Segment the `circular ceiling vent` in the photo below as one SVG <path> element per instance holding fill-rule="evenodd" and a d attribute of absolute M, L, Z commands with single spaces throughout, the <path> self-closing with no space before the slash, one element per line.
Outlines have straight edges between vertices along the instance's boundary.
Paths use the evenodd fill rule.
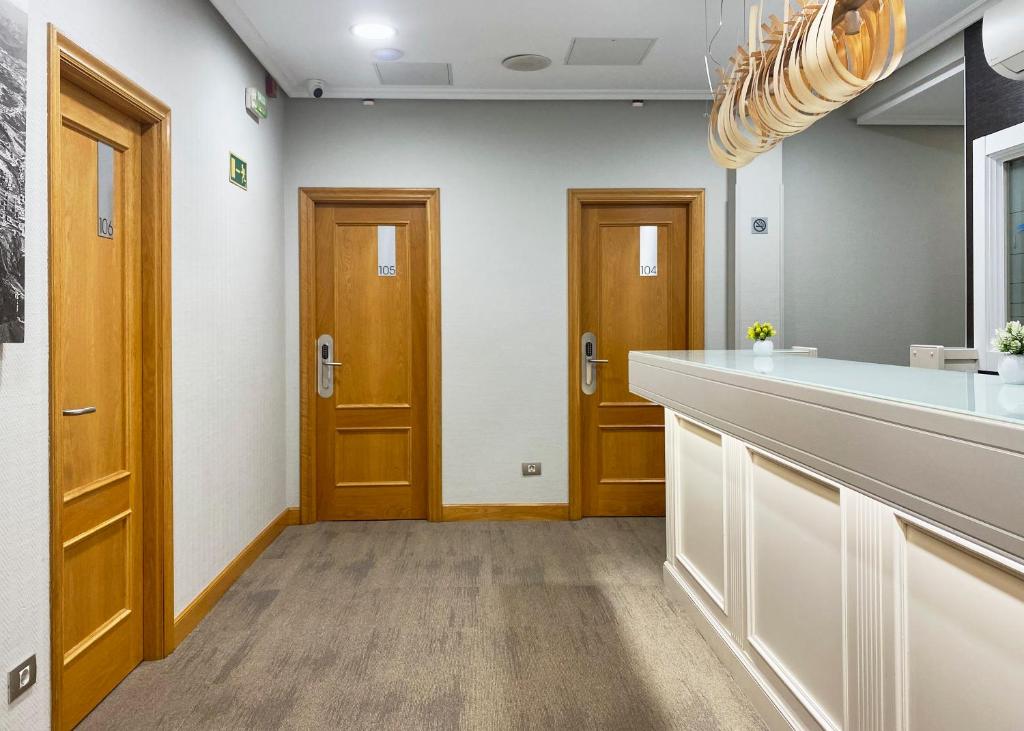
<path fill-rule="evenodd" d="M 538 71 L 546 68 L 551 65 L 551 59 L 545 56 L 537 54 L 520 54 L 510 56 L 502 60 L 502 64 L 505 68 L 516 71 L 529 72 Z"/>

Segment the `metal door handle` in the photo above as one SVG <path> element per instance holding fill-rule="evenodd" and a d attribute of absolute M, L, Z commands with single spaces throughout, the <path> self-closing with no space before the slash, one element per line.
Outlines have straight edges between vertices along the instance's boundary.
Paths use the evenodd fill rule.
<path fill-rule="evenodd" d="M 584 394 L 593 395 L 597 389 L 597 373 L 596 366 L 608 364 L 609 360 L 595 357 L 597 353 L 597 336 L 589 331 L 582 334 L 580 346 L 581 388 Z"/>
<path fill-rule="evenodd" d="M 97 409 L 93 406 L 86 407 L 73 409 L 66 409 L 62 411 L 62 415 L 67 416 L 77 416 L 95 413 Z"/>
<path fill-rule="evenodd" d="M 317 385 L 318 395 L 322 398 L 329 398 L 333 396 L 334 384 L 334 376 L 333 369 L 341 367 L 342 363 L 333 361 L 334 353 L 334 345 L 332 336 L 325 333 L 318 338 L 316 345 L 317 371 Z"/>

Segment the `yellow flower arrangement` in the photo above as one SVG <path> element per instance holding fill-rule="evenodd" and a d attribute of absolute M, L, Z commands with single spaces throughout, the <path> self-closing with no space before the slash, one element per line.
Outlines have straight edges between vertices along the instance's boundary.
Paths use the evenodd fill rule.
<path fill-rule="evenodd" d="M 776 336 L 776 331 L 773 325 L 768 322 L 755 322 L 752 326 L 748 327 L 747 334 L 747 339 L 754 341 L 764 341 Z"/>

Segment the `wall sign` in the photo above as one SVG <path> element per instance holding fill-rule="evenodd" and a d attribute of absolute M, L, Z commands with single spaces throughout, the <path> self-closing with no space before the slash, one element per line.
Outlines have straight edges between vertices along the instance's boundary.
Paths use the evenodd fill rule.
<path fill-rule="evenodd" d="M 246 110 L 258 121 L 267 118 L 268 114 L 267 98 L 265 94 L 257 88 L 253 87 L 248 87 L 245 94 Z"/>
<path fill-rule="evenodd" d="M 757 235 L 766 235 L 768 232 L 768 219 L 764 217 L 753 217 L 751 220 L 751 233 Z"/>
<path fill-rule="evenodd" d="M 640 226 L 640 233 L 639 260 L 639 272 L 641 277 L 656 277 L 658 274 L 658 226 Z"/>
<path fill-rule="evenodd" d="M 243 160 L 233 153 L 229 153 L 229 178 L 230 182 L 244 190 L 247 190 L 247 163 Z"/>
<path fill-rule="evenodd" d="M 25 216 L 27 72 L 27 14 L 6 0 L 0 0 L 0 95 L 0 118 L 3 122 L 3 133 L 0 137 L 0 343 L 22 343 L 25 339 Z"/>
<path fill-rule="evenodd" d="M 377 233 L 378 261 L 377 274 L 381 277 L 397 277 L 396 260 L 396 226 L 377 226 Z"/>
<path fill-rule="evenodd" d="M 98 226 L 97 235 L 103 238 L 114 239 L 114 148 L 103 142 L 97 142 L 97 190 L 98 194 L 97 209 Z"/>

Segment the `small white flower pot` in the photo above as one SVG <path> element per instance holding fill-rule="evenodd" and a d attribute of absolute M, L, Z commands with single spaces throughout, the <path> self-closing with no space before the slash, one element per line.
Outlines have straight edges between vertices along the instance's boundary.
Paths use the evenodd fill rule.
<path fill-rule="evenodd" d="M 1007 354 L 1003 356 L 998 368 L 998 372 L 1004 383 L 1015 385 L 1024 385 L 1024 355 L 1013 355 Z"/>
<path fill-rule="evenodd" d="M 768 340 L 758 341 L 754 341 L 753 346 L 753 351 L 756 356 L 770 356 L 773 352 L 773 341 L 769 338 Z"/>

